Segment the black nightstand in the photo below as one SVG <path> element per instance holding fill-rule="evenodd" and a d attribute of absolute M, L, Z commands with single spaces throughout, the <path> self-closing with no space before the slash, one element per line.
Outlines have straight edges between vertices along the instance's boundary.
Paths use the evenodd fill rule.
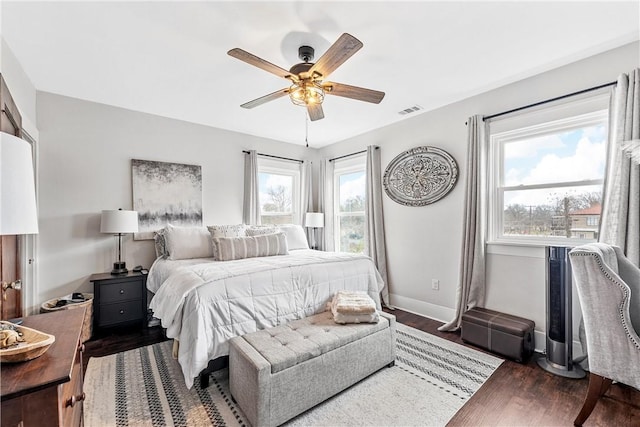
<path fill-rule="evenodd" d="M 92 274 L 89 279 L 94 285 L 94 300 L 93 304 L 94 330 L 100 330 L 104 328 L 139 323 L 145 328 L 147 324 L 147 293 L 146 284 L 147 274 L 130 271 L 126 274 L 114 275 L 107 273 Z"/>

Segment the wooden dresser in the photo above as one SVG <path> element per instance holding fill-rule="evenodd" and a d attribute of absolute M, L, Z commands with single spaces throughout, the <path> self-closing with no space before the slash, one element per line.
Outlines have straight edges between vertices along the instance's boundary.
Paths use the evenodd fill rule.
<path fill-rule="evenodd" d="M 55 336 L 55 341 L 43 355 L 30 361 L 19 363 L 1 363 L 1 426 L 6 427 L 21 425 L 25 427 L 36 426 L 80 426 L 82 422 L 82 411 L 84 397 L 82 371 L 82 352 L 84 348 L 81 341 L 81 335 L 85 309 L 81 308 L 25 317 L 23 325 Z"/>

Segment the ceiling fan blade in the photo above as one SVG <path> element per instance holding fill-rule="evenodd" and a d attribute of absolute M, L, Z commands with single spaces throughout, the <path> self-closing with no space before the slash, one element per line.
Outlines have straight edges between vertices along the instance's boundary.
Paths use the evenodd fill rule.
<path fill-rule="evenodd" d="M 325 82 L 322 86 L 326 94 L 344 97 L 372 103 L 379 104 L 385 96 L 384 92 L 338 83 L 332 82 Z"/>
<path fill-rule="evenodd" d="M 310 120 L 313 121 L 319 120 L 324 118 L 324 115 L 323 110 L 321 104 L 307 104 L 307 109 L 309 116 Z"/>
<path fill-rule="evenodd" d="M 309 74 L 313 75 L 315 71 L 325 78 L 342 64 L 360 49 L 363 47 L 363 43 L 348 33 L 344 33 L 339 38 L 318 60 L 309 70 Z"/>
<path fill-rule="evenodd" d="M 289 88 L 286 88 L 261 97 L 245 103 L 241 105 L 241 107 L 249 109 L 256 107 L 273 100 L 277 99 L 286 95 L 289 93 Z"/>
<path fill-rule="evenodd" d="M 235 48 L 228 51 L 228 55 L 269 72 L 283 78 L 298 81 L 297 77 L 288 71 L 263 59 L 256 56 L 239 48 Z"/>

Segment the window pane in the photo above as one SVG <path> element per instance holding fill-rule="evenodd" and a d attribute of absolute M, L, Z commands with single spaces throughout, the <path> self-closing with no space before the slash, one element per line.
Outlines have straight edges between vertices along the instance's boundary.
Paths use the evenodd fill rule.
<path fill-rule="evenodd" d="M 530 236 L 541 237 L 546 236 L 591 239 L 597 239 L 598 226 L 601 212 L 602 190 L 602 185 L 565 187 L 529 190 L 505 191 L 504 195 L 503 218 L 503 232 L 505 236 Z"/>
<path fill-rule="evenodd" d="M 504 144 L 504 186 L 531 185 L 548 183 L 571 182 L 603 178 L 605 162 L 605 144 L 607 137 L 607 129 L 605 123 L 566 131 L 543 136 L 528 138 Z"/>
<path fill-rule="evenodd" d="M 261 173 L 259 175 L 259 196 L 261 213 L 269 215 L 278 214 L 292 214 L 292 209 L 293 187 L 294 177 L 290 175 L 285 175 L 270 173 Z"/>
<path fill-rule="evenodd" d="M 343 174 L 339 176 L 339 212 L 364 212 L 364 203 L 366 191 L 365 188 L 365 175 L 363 170 L 351 173 Z"/>
<path fill-rule="evenodd" d="M 366 187 L 364 169 L 343 173 L 338 173 L 336 176 L 338 185 L 336 199 L 338 203 L 336 215 L 336 229 L 338 250 L 345 252 L 360 253 L 364 252 L 365 217 L 364 218 Z"/>
<path fill-rule="evenodd" d="M 340 238 L 339 242 L 340 246 L 339 250 L 344 252 L 363 253 L 365 244 L 364 239 L 365 222 L 364 213 L 360 215 L 345 215 L 339 217 L 339 222 Z"/>

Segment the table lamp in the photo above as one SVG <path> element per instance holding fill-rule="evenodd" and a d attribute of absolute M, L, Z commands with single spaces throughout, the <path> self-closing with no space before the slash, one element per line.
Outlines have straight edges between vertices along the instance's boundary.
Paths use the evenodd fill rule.
<path fill-rule="evenodd" d="M 118 210 L 103 210 L 101 217 L 101 232 L 117 235 L 118 239 L 117 252 L 118 259 L 114 263 L 114 267 L 110 274 L 114 275 L 125 274 L 128 272 L 126 264 L 122 259 L 122 235 L 128 233 L 133 233 L 138 232 L 138 211 Z"/>
<path fill-rule="evenodd" d="M 26 141 L 10 134 L 0 132 L 0 235 L 15 235 L 38 234 L 38 224 L 33 163 L 33 158 L 30 144 Z M 14 281 L 1 283 L 3 298 L 6 298 L 6 289 L 21 289 L 21 283 L 19 279 Z"/>
<path fill-rule="evenodd" d="M 311 249 L 317 249 L 318 247 L 316 243 L 316 238 L 315 234 L 317 228 L 324 228 L 324 213 L 309 212 L 305 214 L 305 227 L 314 228 L 311 235 L 312 239 L 311 245 Z"/>

